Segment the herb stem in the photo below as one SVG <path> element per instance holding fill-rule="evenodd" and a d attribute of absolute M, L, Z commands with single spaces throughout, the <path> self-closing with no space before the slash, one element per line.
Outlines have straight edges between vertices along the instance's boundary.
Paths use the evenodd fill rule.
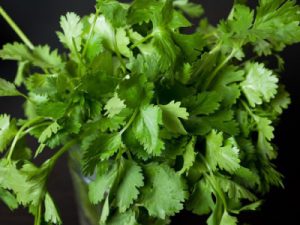
<path fill-rule="evenodd" d="M 123 59 L 118 47 L 116 38 L 116 34 L 114 34 L 114 46 L 116 54 L 121 64 L 121 67 L 124 73 L 126 70 L 126 66 Z"/>
<path fill-rule="evenodd" d="M 130 49 L 134 49 L 135 48 L 139 45 L 145 42 L 149 39 L 153 37 L 155 35 L 152 33 L 148 35 L 135 43 L 130 47 Z"/>
<path fill-rule="evenodd" d="M 24 130 L 28 127 L 29 127 L 34 124 L 42 120 L 44 120 L 44 118 L 40 117 L 38 117 L 25 123 L 19 130 L 16 134 L 14 138 L 8 153 L 7 159 L 9 160 L 7 161 L 10 161 L 15 147 L 18 141 L 21 137 L 23 137 L 23 135 L 22 135 Z"/>
<path fill-rule="evenodd" d="M 257 117 L 252 111 L 246 103 L 246 101 L 245 103 L 242 99 L 241 102 L 244 107 L 251 117 L 257 122 Z"/>
<path fill-rule="evenodd" d="M 203 90 L 207 90 L 212 82 L 215 78 L 218 73 L 231 59 L 234 55 L 235 54 L 235 50 L 232 50 L 230 54 L 219 64 L 213 72 L 208 78 L 205 83 L 203 87 Z"/>
<path fill-rule="evenodd" d="M 121 135 L 128 129 L 133 122 L 136 116 L 137 116 L 138 110 L 136 109 L 133 113 L 127 124 L 125 126 L 120 132 Z"/>
<path fill-rule="evenodd" d="M 90 28 L 87 40 L 84 47 L 82 55 L 84 57 L 86 53 L 90 40 L 94 31 L 95 26 L 99 15 L 99 11 L 96 7 L 96 13 L 95 13 L 91 28 Z"/>
<path fill-rule="evenodd" d="M 41 223 L 41 203 L 39 203 L 38 208 L 37 206 L 35 218 L 34 225 L 40 225 Z"/>
<path fill-rule="evenodd" d="M 24 33 L 22 31 L 19 27 L 6 12 L 0 5 L 0 14 L 4 19 L 10 26 L 15 32 L 24 43 L 26 45 L 32 50 L 34 49 L 34 46 Z"/>
<path fill-rule="evenodd" d="M 216 193 L 221 199 L 225 209 L 227 210 L 227 204 L 226 199 L 223 192 L 220 187 L 218 183 L 215 178 L 215 176 L 211 168 L 207 162 L 204 156 L 200 153 L 199 154 L 200 158 L 201 158 L 209 172 L 209 175 L 205 174 L 207 175 L 205 176 L 208 180 L 212 186 Z"/>
<path fill-rule="evenodd" d="M 54 154 L 51 159 L 53 164 L 54 165 L 58 159 L 59 158 L 73 146 L 77 143 L 77 140 L 73 139 L 75 140 L 72 140 L 67 143 Z"/>

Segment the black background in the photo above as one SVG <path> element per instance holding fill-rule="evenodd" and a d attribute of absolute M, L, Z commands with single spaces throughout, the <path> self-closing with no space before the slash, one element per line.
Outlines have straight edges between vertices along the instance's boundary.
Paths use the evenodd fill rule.
<path fill-rule="evenodd" d="M 242 220 L 254 225 L 286 225 L 299 224 L 300 208 L 300 189 L 298 183 L 300 168 L 300 164 L 298 142 L 299 137 L 300 116 L 297 109 L 300 102 L 299 88 L 300 82 L 299 65 L 300 44 L 286 48 L 282 55 L 286 61 L 286 70 L 282 77 L 282 81 L 286 86 L 292 97 L 292 104 L 288 110 L 283 115 L 281 122 L 277 128 L 275 141 L 279 147 L 279 158 L 276 163 L 279 169 L 285 176 L 285 190 L 273 189 L 271 193 L 267 195 L 265 203 L 260 212 L 248 213 L 242 216 Z M 59 28 L 59 16 L 69 11 L 73 11 L 81 15 L 87 14 L 94 11 L 94 0 L 0 0 L 0 3 L 28 36 L 34 44 L 48 44 L 54 48 L 61 48 L 55 33 Z M 66 159 L 62 158 L 59 162 L 50 178 L 49 189 L 59 207 L 61 215 L 65 225 L 78 225 L 77 210 L 70 178 L 68 173 Z M 232 2 L 228 0 L 198 0 L 204 7 L 210 22 L 215 23 L 220 19 L 225 17 L 229 12 Z M 0 225 L 33 225 L 33 219 L 25 210 L 20 209 L 15 212 L 10 212 L 0 201 Z M 22 117 L 22 103 L 21 99 L 11 98 L 0 98 L 0 113 L 8 113 L 18 117 Z M 8 42 L 19 41 L 18 37 L 14 33 L 8 25 L 0 18 L 0 46 Z M 175 217 L 172 224 L 184 225 L 204 224 L 199 218 L 186 212 Z M 13 80 L 15 75 L 16 68 L 16 64 L 11 62 L 0 62 L 0 76 L 9 80 Z M 248 0 L 253 3 L 254 1 Z"/>

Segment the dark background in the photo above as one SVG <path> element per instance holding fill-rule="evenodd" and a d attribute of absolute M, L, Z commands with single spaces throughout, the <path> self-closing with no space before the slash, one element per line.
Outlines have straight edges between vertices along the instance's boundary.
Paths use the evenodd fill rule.
<path fill-rule="evenodd" d="M 276 162 L 280 171 L 285 175 L 285 189 L 273 189 L 271 193 L 266 196 L 266 201 L 260 212 L 248 213 L 242 216 L 242 221 L 246 221 L 250 224 L 261 225 L 282 225 L 299 224 L 300 208 L 300 189 L 298 183 L 300 164 L 298 156 L 298 129 L 300 119 L 297 110 L 300 103 L 300 95 L 298 90 L 300 83 L 300 78 L 298 71 L 300 66 L 299 64 L 300 44 L 286 48 L 282 55 L 286 61 L 286 70 L 282 77 L 282 82 L 286 85 L 287 89 L 291 94 L 293 103 L 283 116 L 281 122 L 277 128 L 275 141 L 279 147 L 279 158 Z M 55 33 L 59 28 L 59 17 L 69 11 L 73 11 L 81 15 L 87 14 L 94 11 L 94 0 L 0 0 L 0 3 L 28 36 L 34 44 L 48 44 L 54 48 L 61 48 Z M 68 173 L 66 159 L 64 158 L 59 161 L 52 175 L 49 184 L 50 193 L 52 194 L 60 210 L 61 215 L 65 225 L 78 225 L 77 210 L 70 178 Z M 232 3 L 230 0 L 198 0 L 204 7 L 210 22 L 215 23 L 221 18 L 225 17 L 229 11 Z M 33 219 L 25 210 L 21 209 L 11 213 L 0 201 L 0 225 L 33 225 Z M 16 117 L 22 117 L 22 103 L 21 99 L 11 98 L 0 98 L 0 113 L 9 113 Z M 0 17 L 0 46 L 8 42 L 19 41 L 18 37 L 14 33 L 6 23 Z M 15 75 L 16 68 L 16 64 L 11 62 L 0 62 L 0 76 L 9 80 L 13 80 Z M 202 224 L 199 218 L 186 212 L 185 212 L 175 218 L 173 224 L 189 225 L 198 224 Z"/>

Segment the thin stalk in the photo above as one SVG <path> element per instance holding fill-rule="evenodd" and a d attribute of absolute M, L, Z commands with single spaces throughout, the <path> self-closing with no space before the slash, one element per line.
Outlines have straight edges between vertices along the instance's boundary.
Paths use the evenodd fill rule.
<path fill-rule="evenodd" d="M 31 132 L 29 131 L 31 131 L 38 128 L 49 125 L 52 123 L 50 122 L 45 122 L 40 124 L 39 124 L 31 127 L 24 131 L 24 132 L 20 134 L 19 139 L 23 138 L 23 137 L 29 133 Z"/>
<path fill-rule="evenodd" d="M 153 37 L 155 35 L 152 33 L 148 35 L 135 43 L 129 48 L 132 49 L 133 49 L 139 45 L 145 42 L 149 39 Z"/>
<path fill-rule="evenodd" d="M 42 209 L 41 204 L 40 202 L 39 205 L 36 210 L 35 220 L 34 221 L 34 225 L 41 225 L 41 215 L 42 211 L 41 213 Z"/>
<path fill-rule="evenodd" d="M 116 39 L 116 34 L 114 34 L 114 46 L 116 54 L 121 64 L 121 67 L 124 73 L 126 70 L 126 65 L 119 50 Z"/>
<path fill-rule="evenodd" d="M 203 87 L 203 90 L 207 90 L 209 87 L 211 83 L 215 78 L 219 71 L 231 60 L 235 53 L 235 50 L 231 50 L 233 51 L 223 60 L 221 64 L 218 65 L 218 66 L 208 78 L 205 83 Z"/>
<path fill-rule="evenodd" d="M 34 46 L 28 38 L 22 31 L 19 27 L 6 12 L 0 5 L 0 14 L 4 19 L 10 26 L 15 32 L 24 43 L 26 45 L 32 50 L 34 49 Z"/>
<path fill-rule="evenodd" d="M 133 122 L 137 115 L 138 111 L 139 110 L 135 110 L 128 122 L 125 126 L 120 132 L 121 135 L 128 129 Z"/>
<path fill-rule="evenodd" d="M 96 11 L 92 24 L 92 25 L 89 32 L 88 37 L 83 50 L 82 57 L 84 57 L 86 53 L 90 40 L 94 31 L 95 26 L 99 15 L 99 11 L 97 8 Z"/>
<path fill-rule="evenodd" d="M 22 136 L 24 130 L 34 124 L 40 121 L 40 120 L 44 120 L 44 118 L 39 117 L 37 118 L 36 118 L 25 123 L 19 130 L 15 136 L 12 143 L 8 153 L 7 159 L 10 161 L 15 147 L 18 141 Z"/>
<path fill-rule="evenodd" d="M 202 160 L 204 163 L 209 172 L 209 176 L 207 173 L 205 176 L 208 180 L 212 186 L 213 188 L 216 192 L 216 194 L 218 194 L 221 199 L 224 206 L 225 210 L 227 210 L 227 204 L 226 199 L 223 192 L 220 187 L 214 176 L 214 174 L 211 168 L 207 162 L 204 156 L 200 153 L 199 155 Z"/>
<path fill-rule="evenodd" d="M 247 104 L 247 103 L 242 100 L 241 101 L 241 102 L 244 107 L 251 117 L 257 122 L 258 122 L 257 119 L 257 117 L 252 111 Z"/>
<path fill-rule="evenodd" d="M 77 143 L 77 140 L 72 140 L 67 143 L 52 156 L 51 160 L 53 164 L 54 165 L 59 158 L 73 146 Z"/>

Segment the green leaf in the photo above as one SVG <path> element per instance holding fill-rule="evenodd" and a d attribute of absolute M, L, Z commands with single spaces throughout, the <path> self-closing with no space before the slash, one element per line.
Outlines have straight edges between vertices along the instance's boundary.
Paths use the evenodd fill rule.
<path fill-rule="evenodd" d="M 186 122 L 187 126 L 192 133 L 199 135 L 204 135 L 208 133 L 213 129 L 219 130 L 223 132 L 231 135 L 235 135 L 239 133 L 238 125 L 236 121 L 234 120 L 233 115 L 234 117 L 234 112 L 230 110 L 224 110 L 208 116 L 196 117 L 191 117 L 191 119 Z"/>
<path fill-rule="evenodd" d="M 207 136 L 206 141 L 206 159 L 210 166 L 211 170 L 216 170 L 217 166 L 218 165 L 220 169 L 223 169 L 231 173 L 236 172 L 234 171 L 240 167 L 239 150 L 235 145 L 233 139 L 228 139 L 223 146 L 223 136 L 222 132 L 218 133 L 214 130 Z"/>
<path fill-rule="evenodd" d="M 222 219 L 220 225 L 237 225 L 237 218 L 230 215 L 229 215 L 227 211 L 225 211 L 222 217 Z"/>
<path fill-rule="evenodd" d="M 56 120 L 62 118 L 64 115 L 68 107 L 66 103 L 57 101 L 55 102 L 51 102 L 47 101 L 47 102 L 39 104 L 36 107 L 36 112 L 39 116 L 46 117 L 50 117 Z"/>
<path fill-rule="evenodd" d="M 287 109 L 291 102 L 291 99 L 289 93 L 285 91 L 285 89 L 283 85 L 280 85 L 276 96 L 270 101 L 270 105 L 269 105 L 271 109 L 270 111 L 274 112 L 275 110 L 276 114 L 282 114 L 283 110 L 283 109 Z"/>
<path fill-rule="evenodd" d="M 146 151 L 150 154 L 155 155 L 159 155 L 164 147 L 164 143 L 160 140 L 159 135 L 159 125 L 161 124 L 161 120 L 162 114 L 161 110 L 158 106 L 150 105 L 149 106 L 145 106 L 141 108 L 139 114 L 135 120 L 132 126 L 133 131 L 137 139 L 144 147 Z"/>
<path fill-rule="evenodd" d="M 130 41 L 128 37 L 127 38 L 126 30 L 122 28 L 118 28 L 116 31 L 116 42 L 115 51 L 118 51 L 123 55 L 129 58 L 132 57 L 133 53 L 132 52 L 128 46 L 130 43 Z"/>
<path fill-rule="evenodd" d="M 115 133 L 107 134 L 106 133 L 95 136 L 95 140 L 93 137 L 91 143 L 84 152 L 83 159 L 84 170 L 86 174 L 87 173 L 91 174 L 93 173 L 95 168 L 100 161 L 108 159 L 112 156 L 119 150 L 123 143 L 122 142 L 121 134 L 119 133 Z"/>
<path fill-rule="evenodd" d="M 18 203 L 14 195 L 8 191 L 3 189 L 0 186 L 0 199 L 8 206 L 10 210 L 13 210 L 18 208 Z"/>
<path fill-rule="evenodd" d="M 273 98 L 274 98 L 277 92 L 278 85 L 277 84 L 278 82 L 278 78 L 269 70 L 265 68 L 263 64 L 253 63 L 248 63 L 246 66 L 246 78 L 241 84 L 242 89 L 249 102 L 250 106 L 255 107 L 255 105 L 259 105 L 263 103 L 264 102 L 268 102 Z"/>
<path fill-rule="evenodd" d="M 198 182 L 197 182 L 195 186 L 192 194 L 187 204 L 187 209 L 192 211 L 194 213 L 200 215 L 204 215 L 210 213 L 214 205 L 213 197 L 212 192 L 213 194 L 213 191 L 210 184 L 208 183 L 206 179 L 202 179 Z"/>
<path fill-rule="evenodd" d="M 274 136 L 273 131 L 274 133 L 274 129 L 271 125 L 272 123 L 273 122 L 268 119 L 263 117 L 255 116 L 255 117 L 257 124 L 257 128 L 259 132 L 261 132 L 264 137 L 269 141 L 274 138 Z"/>
<path fill-rule="evenodd" d="M 50 124 L 41 134 L 38 140 L 40 144 L 41 143 L 45 143 L 52 135 L 56 134 L 61 127 L 60 126 L 57 122 L 53 122 L 55 123 Z"/>
<path fill-rule="evenodd" d="M 62 222 L 59 215 L 55 205 L 49 193 L 46 193 L 45 198 L 44 205 L 45 209 L 45 213 L 44 217 L 46 222 L 49 222 L 55 224 L 62 224 Z"/>
<path fill-rule="evenodd" d="M 125 9 L 127 8 L 126 4 L 113 0 L 97 0 L 97 6 L 100 11 L 101 12 L 102 12 L 106 19 L 115 27 L 120 27 L 125 25 L 126 23 L 127 10 Z"/>
<path fill-rule="evenodd" d="M 14 84 L 7 81 L 1 78 L 0 79 L 0 96 L 25 96 L 17 90 Z"/>
<path fill-rule="evenodd" d="M 195 96 L 186 98 L 184 101 L 184 105 L 188 108 L 192 115 L 208 115 L 214 113 L 220 107 L 221 95 L 214 91 L 210 91 L 212 92 L 202 92 Z"/>
<path fill-rule="evenodd" d="M 86 43 L 87 47 L 86 48 L 86 55 L 89 61 L 89 62 L 93 62 L 94 59 L 102 53 L 104 49 L 103 45 L 103 41 L 100 35 L 96 34 L 95 34 L 91 36 L 88 43 Z"/>
<path fill-rule="evenodd" d="M 106 197 L 110 191 L 114 183 L 117 176 L 118 170 L 117 166 L 118 165 L 114 164 L 109 169 L 107 168 L 103 171 L 102 172 L 100 167 L 98 171 L 97 172 L 96 179 L 89 184 L 89 198 L 92 204 L 96 204 L 107 198 Z"/>
<path fill-rule="evenodd" d="M 61 17 L 60 20 L 60 25 L 64 33 L 58 32 L 57 33 L 60 41 L 73 52 L 77 52 L 78 49 L 78 52 L 81 48 L 81 40 L 82 42 L 81 36 L 83 28 L 83 25 L 79 16 L 72 12 L 68 12 L 66 15 Z"/>
<path fill-rule="evenodd" d="M 185 147 L 185 150 L 183 154 L 183 166 L 179 172 L 179 174 L 183 174 L 189 171 L 189 170 L 193 165 L 195 161 L 196 156 L 195 147 L 196 139 L 197 138 L 193 137 L 191 139 Z"/>
<path fill-rule="evenodd" d="M 62 60 L 60 56 L 58 54 L 57 50 L 50 52 L 50 49 L 48 45 L 43 45 L 45 46 L 39 46 L 35 47 L 32 53 L 32 64 L 41 68 L 47 69 L 50 68 L 57 69 L 63 66 L 62 61 Z"/>
<path fill-rule="evenodd" d="M 45 182 L 48 175 L 49 169 L 49 160 L 39 168 L 36 167 L 32 164 L 28 162 L 23 165 L 21 169 L 17 169 L 16 162 L 9 162 L 3 158 L 0 162 L 0 171 L 1 175 L 0 180 L 0 187 L 13 191 L 19 204 L 25 206 L 29 205 L 36 206 L 41 202 L 44 197 L 45 191 Z"/>
<path fill-rule="evenodd" d="M 125 103 L 128 107 L 135 108 L 145 104 L 149 104 L 149 103 L 153 96 L 153 84 L 147 81 L 147 78 L 143 75 L 131 75 L 128 79 L 124 79 L 120 84 L 120 86 L 118 92 L 120 98 L 125 100 Z"/>
<path fill-rule="evenodd" d="M 163 164 L 160 165 L 156 163 L 151 163 L 145 166 L 145 174 L 147 181 L 145 188 L 142 191 L 140 199 L 141 199 L 141 202 L 147 210 L 150 216 L 154 216 L 159 218 L 164 219 L 168 216 L 173 215 L 183 209 L 183 203 L 187 196 L 186 188 L 185 184 L 178 174 L 176 174 L 174 170 Z"/>
<path fill-rule="evenodd" d="M 188 119 L 189 114 L 186 110 L 186 108 L 180 107 L 180 102 L 171 101 L 169 104 L 165 105 L 160 105 L 160 107 L 162 111 L 162 116 L 163 122 L 167 129 L 171 132 L 173 132 L 179 134 L 183 134 L 183 135 L 187 134 L 187 133 L 179 118 L 186 120 Z"/>
<path fill-rule="evenodd" d="M 6 149 L 13 139 L 17 131 L 16 127 L 15 122 L 10 120 L 10 116 L 9 116 L 5 114 L 4 115 L 0 115 L 0 153 L 4 151 Z"/>
<path fill-rule="evenodd" d="M 257 12 L 256 19 L 253 26 L 253 31 L 258 40 L 264 39 L 268 41 L 277 50 L 281 50 L 285 45 L 289 45 L 300 41 L 299 34 L 300 34 L 299 21 L 300 17 L 298 13 L 299 9 L 299 5 L 296 5 L 296 1 L 287 0 L 289 1 L 277 0 L 272 1 L 262 0 L 257 8 Z"/>
<path fill-rule="evenodd" d="M 10 60 L 23 61 L 27 60 L 31 58 L 31 54 L 29 50 L 25 44 L 17 43 L 19 42 L 15 42 L 12 44 L 8 43 L 7 45 L 6 43 L 0 51 L 0 57 L 4 60 Z"/>
<path fill-rule="evenodd" d="M 257 197 L 244 187 L 236 182 L 232 180 L 229 178 L 218 176 L 216 176 L 217 181 L 224 192 L 228 194 L 228 197 L 237 201 L 241 199 L 247 199 L 250 201 L 256 201 L 257 199 Z"/>
<path fill-rule="evenodd" d="M 244 73 L 246 73 L 242 70 L 238 70 L 236 67 L 232 66 L 227 66 L 229 67 L 224 68 L 220 74 L 219 73 L 213 86 L 213 90 L 222 98 L 222 104 L 225 106 L 230 106 L 236 103 L 237 100 L 240 96 L 241 92 L 240 84 L 239 83 L 244 80 Z"/>
<path fill-rule="evenodd" d="M 133 161 L 126 160 L 125 163 L 125 171 L 123 175 L 123 178 L 120 183 L 119 186 L 116 196 L 116 203 L 118 207 L 120 212 L 123 213 L 128 209 L 133 202 L 133 201 L 137 199 L 139 192 L 139 188 L 143 186 L 144 185 L 142 171 L 141 167 L 136 163 Z"/>
<path fill-rule="evenodd" d="M 121 100 L 118 96 L 116 92 L 113 98 L 109 99 L 104 108 L 106 111 L 105 115 L 109 116 L 107 117 L 110 118 L 111 118 L 118 114 L 125 108 L 126 108 L 126 105 L 124 104 L 124 100 Z"/>
<path fill-rule="evenodd" d="M 105 225 L 108 217 L 109 215 L 110 210 L 109 201 L 109 193 L 105 199 L 101 212 L 99 224 L 101 225 Z"/>
<path fill-rule="evenodd" d="M 123 213 L 115 213 L 117 214 L 113 216 L 111 220 L 108 221 L 107 225 L 124 225 L 122 224 L 131 225 L 137 225 L 137 222 L 135 217 L 135 213 L 131 210 L 130 210 Z"/>
<path fill-rule="evenodd" d="M 173 5 L 177 7 L 189 16 L 192 17 L 200 17 L 203 13 L 204 11 L 201 5 L 199 4 L 194 3 L 190 2 L 187 0 L 175 0 L 174 2 L 173 0 Z"/>

